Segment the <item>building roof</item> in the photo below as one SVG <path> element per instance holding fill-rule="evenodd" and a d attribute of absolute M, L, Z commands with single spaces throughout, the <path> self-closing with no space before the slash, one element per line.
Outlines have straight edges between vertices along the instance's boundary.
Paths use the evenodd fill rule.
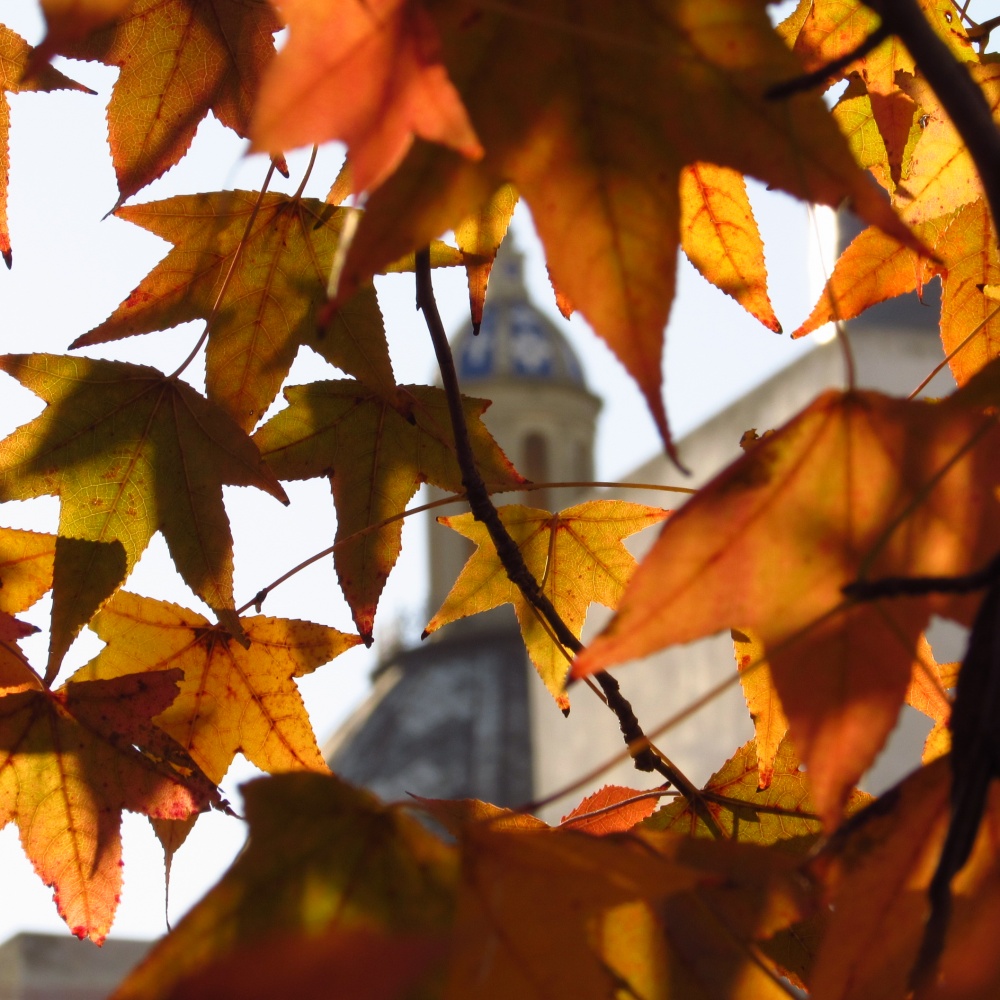
<path fill-rule="evenodd" d="M 586 388 L 582 366 L 569 343 L 553 322 L 529 300 L 523 273 L 523 255 L 512 243 L 509 233 L 501 247 L 490 275 L 488 293 L 480 330 L 477 336 L 468 328 L 452 338 L 459 378 L 463 384 L 494 379 L 541 381 Z"/>

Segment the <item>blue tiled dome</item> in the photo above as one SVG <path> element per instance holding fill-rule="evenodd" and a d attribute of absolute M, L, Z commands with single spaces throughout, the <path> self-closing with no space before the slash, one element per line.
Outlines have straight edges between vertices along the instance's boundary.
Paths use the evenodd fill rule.
<path fill-rule="evenodd" d="M 576 354 L 555 324 L 529 301 L 523 277 L 523 255 L 513 246 L 509 234 L 501 247 L 491 272 L 483 318 L 479 334 L 475 337 L 468 328 L 454 340 L 453 349 L 459 376 L 463 382 L 500 378 L 537 380 L 586 388 L 582 368 Z"/>

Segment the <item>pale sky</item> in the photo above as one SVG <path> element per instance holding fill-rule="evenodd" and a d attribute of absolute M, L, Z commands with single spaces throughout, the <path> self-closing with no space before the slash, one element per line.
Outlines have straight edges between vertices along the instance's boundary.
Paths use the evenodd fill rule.
<path fill-rule="evenodd" d="M 98 98 L 74 93 L 12 95 L 10 211 L 14 261 L 11 273 L 0 268 L 2 350 L 65 352 L 69 343 L 108 315 L 168 249 L 158 238 L 105 214 L 118 197 L 105 138 L 104 109 L 116 72 L 100 65 L 60 62 L 58 68 L 99 92 Z M 677 299 L 667 335 L 667 406 L 675 431 L 682 434 L 798 355 L 807 345 L 770 333 L 683 263 Z M 327 485 L 317 481 L 289 484 L 290 512 L 261 492 L 226 490 L 236 543 L 238 604 L 303 558 L 331 543 L 335 523 Z M 411 629 L 423 612 L 423 538 L 411 529 L 404 534 L 404 554 L 386 590 L 376 624 L 376 651 L 353 650 L 299 683 L 321 742 L 364 695 L 382 633 L 398 617 Z M 590 387 L 606 399 L 595 460 L 599 479 L 615 479 L 654 454 L 659 444 L 643 401 L 617 361 L 579 318 L 564 326 L 583 362 Z M 807 266 L 810 225 L 805 208 L 755 187 L 752 192 L 772 274 L 774 307 L 786 330 L 794 329 L 812 306 Z M 137 194 L 136 202 L 222 188 L 259 186 L 267 167 L 260 157 L 245 158 L 243 143 L 211 119 L 203 123 L 189 155 L 164 178 Z M 164 930 L 162 855 L 144 817 L 125 815 L 125 890 L 113 935 L 152 937 Z M 170 912 L 175 921 L 222 873 L 244 840 L 241 822 L 215 814 L 203 817 L 174 861 Z M 66 932 L 46 889 L 30 870 L 12 824 L 0 833 L 4 895 L 0 913 L 0 941 L 24 929 Z M 432 380 L 433 356 L 421 318 L 413 309 L 413 276 L 394 276 L 377 282 L 398 380 L 424 382 Z M 351 632 L 351 620 L 326 559 L 270 595 L 264 613 L 313 620 Z M 108 344 L 79 353 L 173 369 L 186 355 L 200 334 L 200 323 Z M 130 590 L 204 610 L 175 574 L 159 535 L 125 586 Z M 515 224 L 519 244 L 526 254 L 528 283 L 537 303 L 559 321 L 528 212 L 521 206 Z M 54 531 L 59 501 L 47 498 L 3 506 L 0 524 Z M 39 400 L 4 376 L 0 434 L 8 434 L 42 409 Z M 464 276 L 458 269 L 435 276 L 440 305 L 449 330 L 463 322 L 468 307 Z M 41 37 L 41 21 L 34 0 L 6 0 L 3 21 L 34 44 Z M 340 162 L 337 149 L 323 150 L 307 192 L 323 198 Z M 293 369 L 290 384 L 337 376 L 337 372 L 305 350 Z M 87 632 L 71 651 L 62 677 L 94 655 L 100 642 Z M 237 784 L 256 773 L 240 757 L 224 782 L 224 792 L 238 805 Z M 276 177 L 271 189 L 293 191 L 299 184 L 306 156 L 290 156 L 291 180 Z M 24 643 L 33 663 L 44 663 L 47 636 Z M 44 627 L 49 605 L 43 601 L 25 617 Z M 202 389 L 203 363 L 188 369 L 186 379 Z"/>

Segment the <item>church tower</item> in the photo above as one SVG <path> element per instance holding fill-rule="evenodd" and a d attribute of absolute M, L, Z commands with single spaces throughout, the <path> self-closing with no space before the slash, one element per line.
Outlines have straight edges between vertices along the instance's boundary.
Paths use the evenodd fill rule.
<path fill-rule="evenodd" d="M 532 687 L 542 687 L 525 651 L 511 605 L 452 623 L 418 646 L 395 654 L 376 669 L 373 693 L 323 749 L 333 771 L 391 801 L 410 793 L 428 797 L 483 799 L 499 805 L 518 805 L 532 798 L 535 788 Z M 507 235 L 491 273 L 482 324 L 476 336 L 469 325 L 451 337 L 462 393 L 492 401 L 483 421 L 520 472 L 532 482 L 587 482 L 593 478 L 593 450 L 600 400 L 586 387 L 580 362 L 558 326 L 529 301 L 523 274 L 523 257 Z M 443 602 L 472 549 L 467 539 L 429 519 L 429 618 Z M 558 510 L 579 501 L 581 490 L 562 489 L 497 496 L 496 501 Z"/>

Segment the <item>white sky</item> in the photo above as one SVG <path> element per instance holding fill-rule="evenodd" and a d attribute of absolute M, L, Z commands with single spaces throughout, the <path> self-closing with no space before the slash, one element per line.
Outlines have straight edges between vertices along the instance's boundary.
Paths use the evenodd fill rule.
<path fill-rule="evenodd" d="M 0 267 L 1 350 L 64 352 L 73 339 L 104 319 L 168 250 L 161 240 L 119 219 L 101 219 L 117 199 L 102 115 L 116 72 L 97 64 L 59 63 L 64 72 L 100 92 L 98 98 L 72 93 L 11 95 L 12 121 L 11 226 L 15 266 L 9 274 Z M 667 337 L 667 405 L 675 431 L 683 433 L 796 357 L 807 345 L 771 334 L 684 264 Z M 226 491 L 236 544 L 238 604 L 300 560 L 330 544 L 335 524 L 327 486 L 318 481 L 287 485 L 293 504 L 288 512 L 266 495 L 236 488 Z M 644 403 L 614 357 L 577 317 L 568 332 L 582 359 L 590 386 L 606 399 L 597 448 L 597 477 L 613 480 L 652 455 L 659 445 Z M 787 330 L 794 329 L 812 307 L 806 263 L 809 225 L 805 208 L 757 188 L 752 192 L 772 274 L 780 276 L 772 291 L 776 312 Z M 244 144 L 211 119 L 203 123 L 189 155 L 164 178 L 139 193 L 135 202 L 231 187 L 259 187 L 267 167 L 260 157 L 244 158 Z M 164 930 L 162 854 L 143 817 L 125 815 L 125 889 L 113 935 L 153 937 Z M 204 817 L 174 860 L 170 914 L 175 921 L 225 869 L 244 840 L 241 822 L 215 814 Z M 0 909 L 0 942 L 21 929 L 65 931 L 46 889 L 29 869 L 12 824 L 0 833 L 0 870 L 5 891 Z M 412 276 L 393 276 L 378 283 L 398 380 L 422 382 L 432 379 L 433 357 L 421 319 L 414 310 Z M 321 741 L 364 695 L 376 652 L 355 649 L 299 683 Z M 317 621 L 351 631 L 353 626 L 326 559 L 270 595 L 264 613 Z M 384 594 L 375 643 L 394 619 L 406 620 L 408 632 L 424 610 L 423 539 L 406 531 L 402 559 Z M 200 334 L 200 323 L 102 346 L 79 353 L 154 365 L 168 371 L 181 362 Z M 204 610 L 177 577 L 158 535 L 126 585 L 130 590 Z M 515 223 L 519 244 L 526 253 L 528 283 L 537 303 L 558 318 L 528 211 L 520 207 Z M 59 501 L 49 498 L 4 506 L 0 524 L 55 531 Z M 6 435 L 42 409 L 39 400 L 5 377 L 0 412 L 0 435 Z M 446 325 L 453 330 L 466 316 L 465 274 L 437 272 L 436 285 Z M 41 23 L 34 0 L 6 0 L 2 20 L 33 43 L 41 37 Z M 323 198 L 340 162 L 336 149 L 322 152 L 307 193 Z M 336 376 L 336 371 L 305 351 L 292 370 L 291 384 Z M 87 633 L 71 651 L 63 676 L 95 654 L 100 642 Z M 224 783 L 224 792 L 238 805 L 237 784 L 256 772 L 239 758 Z M 301 178 L 305 156 L 291 156 L 291 180 L 275 179 L 272 189 L 294 191 Z M 35 663 L 44 663 L 47 636 L 24 643 Z M 186 379 L 203 389 L 203 362 L 188 369 Z M 27 617 L 44 626 L 49 607 L 42 602 Z"/>

